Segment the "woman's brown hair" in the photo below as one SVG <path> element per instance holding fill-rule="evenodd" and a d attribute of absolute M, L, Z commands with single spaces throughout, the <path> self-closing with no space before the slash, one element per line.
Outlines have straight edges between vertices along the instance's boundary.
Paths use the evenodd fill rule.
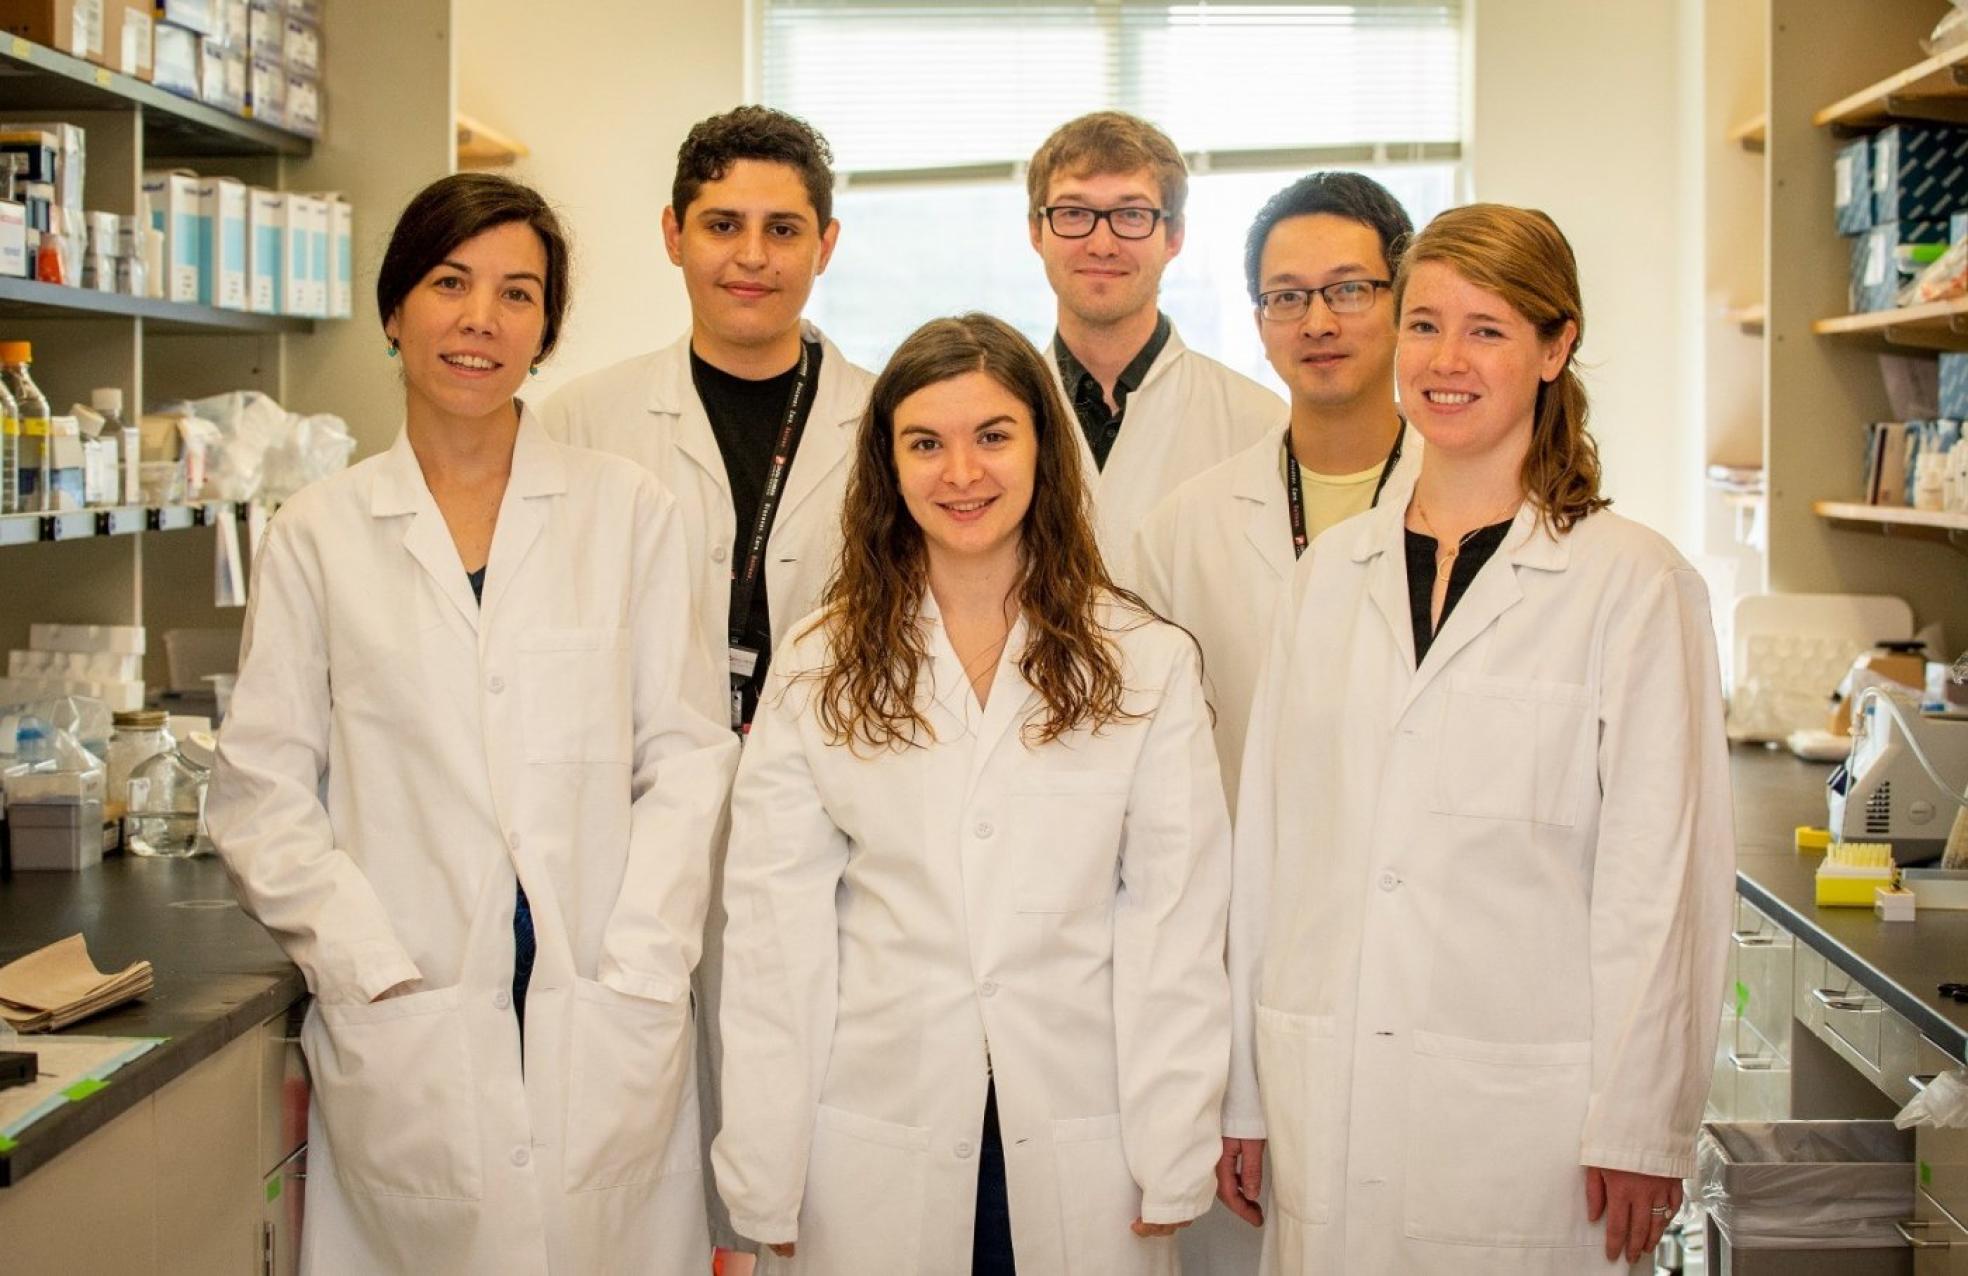
<path fill-rule="evenodd" d="M 828 662 L 814 673 L 818 718 L 831 742 L 880 749 L 934 737 L 918 701 L 930 657 L 919 609 L 929 581 L 924 535 L 903 502 L 894 456 L 894 413 L 904 399 L 926 387 L 980 370 L 1025 404 L 1034 422 L 1038 452 L 1032 498 L 1021 527 L 1020 574 L 1015 591 L 1028 632 L 1018 671 L 1046 704 L 1024 727 L 1028 743 L 1045 743 L 1082 726 L 1100 727 L 1133 716 L 1124 711 L 1122 666 L 1102 610 L 1117 600 L 1144 620 L 1153 615 L 1136 596 L 1115 586 L 1101 559 L 1094 536 L 1076 429 L 1042 355 L 1015 329 L 988 314 L 974 313 L 927 322 L 903 341 L 878 377 L 860 424 L 842 515 L 843 547 L 813 628 L 826 631 L 830 648 Z"/>
<path fill-rule="evenodd" d="M 1407 247 L 1393 286 L 1398 314 L 1412 270 L 1427 261 L 1444 264 L 1475 286 L 1498 295 L 1531 324 L 1545 343 L 1560 339 L 1568 322 L 1574 325 L 1573 345 L 1556 379 L 1539 385 L 1534 412 L 1532 437 L 1521 475 L 1524 492 L 1552 531 L 1562 534 L 1611 501 L 1600 495 L 1601 465 L 1596 443 L 1588 429 L 1588 397 L 1574 366 L 1585 326 L 1574 250 L 1551 218 L 1541 211 L 1481 202 L 1449 210 L 1437 216 Z"/>

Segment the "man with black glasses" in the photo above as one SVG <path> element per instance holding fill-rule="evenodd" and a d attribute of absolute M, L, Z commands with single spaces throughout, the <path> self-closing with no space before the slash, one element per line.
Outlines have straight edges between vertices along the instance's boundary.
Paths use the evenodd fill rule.
<path fill-rule="evenodd" d="M 1039 149 L 1028 168 L 1029 231 L 1057 300 L 1057 327 L 1052 347 L 1063 389 L 1082 427 L 1094 493 L 1097 534 L 1110 571 L 1124 587 L 1138 582 L 1131 557 L 1133 532 L 1157 503 L 1181 482 L 1284 427 L 1287 412 L 1276 396 L 1255 382 L 1186 347 L 1158 306 L 1160 276 L 1182 247 L 1188 174 L 1183 159 L 1166 135 L 1142 119 L 1112 111 L 1090 114 L 1059 127 Z"/>

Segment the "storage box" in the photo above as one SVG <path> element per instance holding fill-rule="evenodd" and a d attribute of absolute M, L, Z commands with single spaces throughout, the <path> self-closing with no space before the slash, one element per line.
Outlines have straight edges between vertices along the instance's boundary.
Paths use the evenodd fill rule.
<path fill-rule="evenodd" d="M 1834 189 L 1834 207 L 1836 227 L 1841 235 L 1856 235 L 1870 228 L 1873 223 L 1873 204 L 1870 171 L 1871 139 L 1859 138 L 1840 148 L 1835 158 Z"/>
<path fill-rule="evenodd" d="M 242 310 L 246 308 L 247 239 L 247 197 L 245 184 L 233 178 L 201 178 L 198 185 L 199 213 L 199 303 L 225 309 Z"/>
<path fill-rule="evenodd" d="M 103 19 L 105 0 L 0 0 L 0 30 L 81 58 L 100 61 L 105 46 Z"/>
<path fill-rule="evenodd" d="M 286 196 L 281 192 L 254 187 L 249 189 L 247 200 L 247 308 L 254 313 L 279 314 L 285 245 Z"/>
<path fill-rule="evenodd" d="M 1872 138 L 1871 167 L 1874 223 L 1945 220 L 1956 211 L 1968 211 L 1968 128 L 1931 124 L 1901 123 L 1884 129 Z"/>
<path fill-rule="evenodd" d="M 222 110 L 230 109 L 226 101 L 227 82 L 225 48 L 215 39 L 207 37 L 200 40 L 199 81 L 199 100 Z"/>
<path fill-rule="evenodd" d="M 1938 415 L 1942 418 L 1968 421 L 1968 353 L 1943 352 L 1938 357 Z"/>
<path fill-rule="evenodd" d="M 103 36 L 104 48 L 100 63 L 127 76 L 147 81 L 152 78 L 153 20 L 148 4 L 133 4 L 118 0 L 104 0 Z"/>
<path fill-rule="evenodd" d="M 154 9 L 155 16 L 161 21 L 168 22 L 206 36 L 214 34 L 217 18 L 215 0 L 155 0 Z"/>
<path fill-rule="evenodd" d="M 330 200 L 330 268 L 328 314 L 330 318 L 351 318 L 353 310 L 352 205 L 338 196 Z"/>
<path fill-rule="evenodd" d="M 210 34 L 229 50 L 246 46 L 250 36 L 247 0 L 213 0 L 214 28 Z"/>
<path fill-rule="evenodd" d="M 1903 282 L 1897 258 L 1901 245 L 1924 244 L 1947 244 L 1948 223 L 1944 221 L 1908 222 L 1878 223 L 1853 240 L 1850 301 L 1852 313 L 1865 313 L 1896 308 L 1898 292 Z"/>
<path fill-rule="evenodd" d="M 199 72 L 204 38 L 195 32 L 163 21 L 154 25 L 153 80 L 157 87 L 195 99 L 199 96 Z"/>
<path fill-rule="evenodd" d="M 7 810 L 12 868 L 17 871 L 76 871 L 101 865 L 103 846 L 103 810 L 101 800 L 53 799 L 11 803 Z"/>
<path fill-rule="evenodd" d="M 19 278 L 27 278 L 29 267 L 26 246 L 26 210 L 22 203 L 11 201 L 0 201 L 0 276 Z"/>
<path fill-rule="evenodd" d="M 316 76 L 321 68 L 321 41 L 319 28 L 315 24 L 290 15 L 285 20 L 283 26 L 282 59 L 288 70 Z"/>
<path fill-rule="evenodd" d="M 1708 1216 L 1708 1271 L 1714 1276 L 1896 1276 L 1908 1270 L 1906 1250 L 1894 1224 L 1913 1216 L 1913 1134 L 1881 1120 L 1704 1124 L 1697 1148 L 1697 1196 Z"/>
<path fill-rule="evenodd" d="M 182 170 L 146 172 L 144 179 L 144 192 L 149 201 L 153 228 L 163 234 L 163 298 L 171 301 L 194 302 L 198 301 L 200 275 L 202 267 L 199 230 L 199 179 L 195 174 Z"/>
<path fill-rule="evenodd" d="M 284 36 L 284 13 L 276 0 L 249 0 L 247 49 L 250 57 L 278 63 L 282 55 Z"/>
<path fill-rule="evenodd" d="M 277 127 L 285 127 L 285 73 L 277 62 L 255 57 L 249 61 L 247 76 L 247 92 L 244 112 L 246 116 Z"/>
<path fill-rule="evenodd" d="M 105 652 L 120 654 L 143 655 L 146 651 L 145 629 L 140 626 L 89 625 L 46 623 L 32 623 L 30 627 L 29 644 L 34 651 Z"/>
<path fill-rule="evenodd" d="M 319 196 L 302 196 L 301 198 L 307 238 L 307 284 L 304 315 L 323 319 L 328 315 L 331 218 L 327 200 Z"/>
<path fill-rule="evenodd" d="M 283 200 L 282 236 L 284 253 L 279 284 L 279 314 L 304 317 L 311 313 L 310 262 L 310 232 L 311 218 L 308 205 L 315 202 L 303 195 L 290 193 Z"/>
<path fill-rule="evenodd" d="M 85 184 L 87 168 L 86 130 L 68 122 L 26 119 L 0 121 L 0 150 L 13 149 L 8 139 L 16 139 L 23 152 L 39 152 L 44 145 L 52 148 L 53 167 L 49 176 L 29 172 L 26 180 L 47 181 L 53 184 L 55 202 L 80 216 L 85 208 Z"/>
<path fill-rule="evenodd" d="M 321 132 L 321 101 L 318 81 L 311 76 L 298 74 L 290 71 L 285 74 L 284 103 L 285 128 L 309 137 L 319 137 Z"/>

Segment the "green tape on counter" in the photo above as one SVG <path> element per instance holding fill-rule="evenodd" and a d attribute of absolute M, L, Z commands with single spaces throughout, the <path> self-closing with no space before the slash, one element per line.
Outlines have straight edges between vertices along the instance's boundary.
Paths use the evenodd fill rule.
<path fill-rule="evenodd" d="M 92 1077 L 75 1083 L 62 1092 L 65 1097 L 72 1102 L 83 1100 L 106 1088 L 107 1082 Z"/>

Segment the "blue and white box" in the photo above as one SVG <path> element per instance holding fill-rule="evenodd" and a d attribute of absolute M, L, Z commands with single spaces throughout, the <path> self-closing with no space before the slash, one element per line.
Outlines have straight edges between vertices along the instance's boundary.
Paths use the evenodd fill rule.
<path fill-rule="evenodd" d="M 279 313 L 291 316 L 306 316 L 309 312 L 309 218 L 306 206 L 309 201 L 307 196 L 290 193 L 283 197 L 282 237 L 284 250 L 279 285 Z"/>
<path fill-rule="evenodd" d="M 1968 419 L 1968 353 L 1944 352 L 1939 355 L 1938 396 L 1938 415 L 1943 418 L 1958 420 Z"/>
<path fill-rule="evenodd" d="M 308 267 L 307 316 L 315 318 L 326 318 L 329 310 L 330 248 L 332 220 L 327 199 L 317 195 L 307 197 L 306 210 L 309 252 Z"/>
<path fill-rule="evenodd" d="M 144 191 L 149 203 L 152 227 L 163 235 L 163 267 L 162 298 L 170 301 L 196 303 L 199 298 L 201 267 L 199 177 L 187 170 L 152 170 L 144 175 Z"/>
<path fill-rule="evenodd" d="M 245 185 L 237 179 L 226 177 L 201 178 L 199 185 L 200 284 L 198 300 L 201 304 L 235 310 L 246 310 L 247 270 L 247 194 Z"/>
<path fill-rule="evenodd" d="M 1884 129 L 1872 138 L 1871 168 L 1874 225 L 1900 221 L 1943 221 L 1958 211 L 1968 211 L 1968 128 L 1934 124 L 1900 123 Z"/>
<path fill-rule="evenodd" d="M 1834 203 L 1836 226 L 1840 234 L 1849 236 L 1863 233 L 1873 225 L 1873 204 L 1870 171 L 1871 141 L 1867 138 L 1859 138 L 1840 148 L 1836 155 L 1834 174 Z"/>
<path fill-rule="evenodd" d="M 1949 229 L 1946 221 L 1894 222 L 1876 225 L 1852 241 L 1851 288 L 1852 313 L 1866 313 L 1896 308 L 1903 281 L 1898 249 L 1904 245 L 1921 244 L 1945 245 Z"/>
<path fill-rule="evenodd" d="M 254 313 L 279 314 L 286 242 L 287 199 L 283 192 L 254 187 L 247 192 L 247 309 Z"/>
<path fill-rule="evenodd" d="M 328 317 L 345 319 L 353 316 L 352 206 L 339 196 L 333 196 L 329 202 L 331 247 Z"/>

